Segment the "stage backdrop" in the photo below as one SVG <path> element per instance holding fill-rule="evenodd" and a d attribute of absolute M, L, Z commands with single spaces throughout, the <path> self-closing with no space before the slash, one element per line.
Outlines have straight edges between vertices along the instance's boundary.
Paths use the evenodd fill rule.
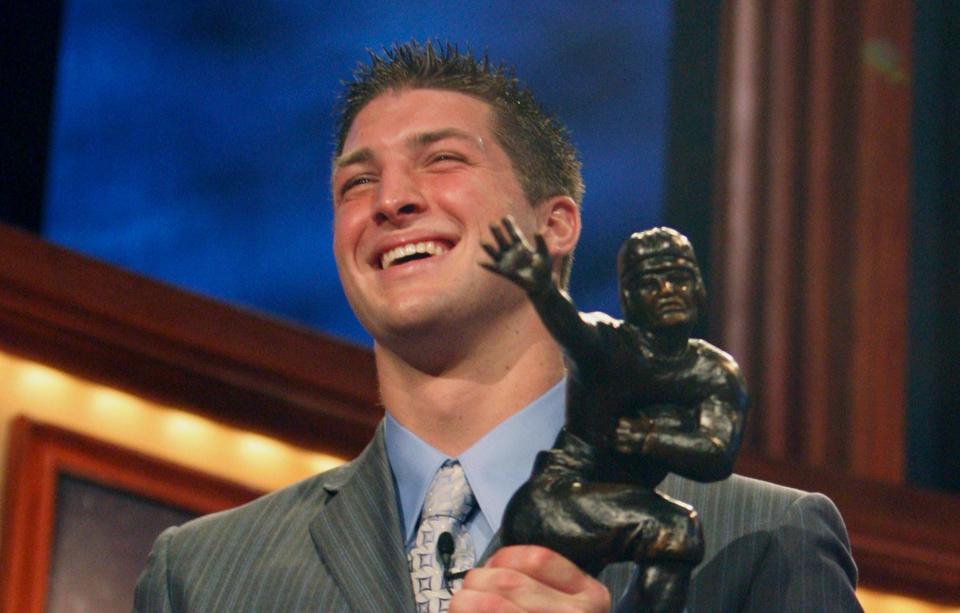
<path fill-rule="evenodd" d="M 413 38 L 450 40 L 514 65 L 551 111 L 569 126 L 583 159 L 587 189 L 584 206 L 585 233 L 576 259 L 572 293 L 580 308 L 618 313 L 614 273 L 616 249 L 629 232 L 659 223 L 662 208 L 668 54 L 672 17 L 668 0 L 637 2 L 466 2 L 158 1 L 65 0 L 43 233 L 49 239 L 114 264 L 223 300 L 266 311 L 366 345 L 370 341 L 352 316 L 339 287 L 331 252 L 331 217 L 328 168 L 332 138 L 332 109 L 339 86 L 368 49 Z"/>

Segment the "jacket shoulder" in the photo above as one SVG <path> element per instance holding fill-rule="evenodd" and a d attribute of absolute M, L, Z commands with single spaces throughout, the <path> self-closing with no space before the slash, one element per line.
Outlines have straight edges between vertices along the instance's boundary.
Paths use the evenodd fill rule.
<path fill-rule="evenodd" d="M 713 555 L 725 545 L 747 534 L 771 531 L 781 522 L 790 506 L 809 494 L 803 491 L 735 474 L 723 480 L 707 483 L 701 483 L 671 474 L 663 482 L 659 489 L 664 493 L 694 507 L 701 519 L 707 544 L 707 557 Z"/>
<path fill-rule="evenodd" d="M 704 560 L 694 571 L 689 598 L 690 610 L 698 611 L 752 610 L 754 604 L 765 602 L 769 610 L 858 610 L 853 592 L 857 575 L 845 526 L 833 502 L 825 496 L 738 475 L 714 483 L 699 483 L 670 475 L 659 488 L 666 494 L 694 506 L 701 519 L 706 547 Z M 808 589 L 810 585 L 829 586 L 834 603 L 827 607 Z"/>
<path fill-rule="evenodd" d="M 195 538 L 209 532 L 228 531 L 232 533 L 243 525 L 283 520 L 289 521 L 300 514 L 305 514 L 307 522 L 316 511 L 329 497 L 329 493 L 335 490 L 352 475 L 355 469 L 353 461 L 347 463 L 266 494 L 240 506 L 202 516 L 173 529 L 172 544 L 184 538 Z"/>
<path fill-rule="evenodd" d="M 263 496 L 236 508 L 200 517 L 177 527 L 168 528 L 157 540 L 136 588 L 134 611 L 207 610 L 260 610 L 264 602 L 287 602 L 293 611 L 298 609 L 305 594 L 324 602 L 327 610 L 341 610 L 339 595 L 323 567 L 310 534 L 310 526 L 331 496 L 331 492 L 348 478 L 356 468 L 351 462 Z M 272 586 L 285 585 L 291 590 L 282 594 L 274 592 Z"/>

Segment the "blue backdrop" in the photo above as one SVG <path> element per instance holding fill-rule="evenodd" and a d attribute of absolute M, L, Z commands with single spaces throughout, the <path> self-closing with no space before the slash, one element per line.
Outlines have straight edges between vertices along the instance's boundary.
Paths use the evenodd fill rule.
<path fill-rule="evenodd" d="M 44 234 L 54 241 L 112 263 L 209 296 L 271 313 L 366 345 L 370 341 L 351 314 L 340 289 L 332 259 L 328 165 L 332 139 L 332 109 L 340 84 L 369 48 L 378 49 L 394 41 L 431 37 L 453 41 L 514 65 L 548 109 L 569 126 L 582 155 L 587 191 L 584 203 L 584 237 L 578 250 L 571 292 L 581 309 L 617 313 L 614 262 L 619 243 L 631 232 L 660 222 L 663 195 L 668 52 L 671 33 L 670 2 L 457 2 L 176 1 L 66 0 L 56 93 Z"/>

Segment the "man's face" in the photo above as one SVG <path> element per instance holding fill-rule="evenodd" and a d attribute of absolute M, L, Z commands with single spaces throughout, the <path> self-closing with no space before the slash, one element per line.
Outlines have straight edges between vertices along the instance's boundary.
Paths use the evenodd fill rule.
<path fill-rule="evenodd" d="M 626 273 L 621 281 L 621 291 L 625 318 L 630 322 L 641 327 L 653 329 L 693 323 L 697 316 L 697 281 L 692 271 L 684 266 L 665 266 L 641 271 L 635 269 Z"/>
<path fill-rule="evenodd" d="M 526 297 L 509 283 L 482 269 L 478 263 L 487 259 L 480 246 L 481 240 L 489 240 L 489 225 L 511 213 L 525 232 L 536 231 L 536 211 L 528 204 L 509 158 L 492 134 L 492 113 L 488 104 L 467 95 L 444 90 L 412 89 L 383 93 L 364 107 L 354 120 L 333 170 L 334 232 L 335 257 L 343 288 L 358 318 L 375 339 L 399 338 L 408 333 L 486 325 L 503 309 L 518 308 Z"/>

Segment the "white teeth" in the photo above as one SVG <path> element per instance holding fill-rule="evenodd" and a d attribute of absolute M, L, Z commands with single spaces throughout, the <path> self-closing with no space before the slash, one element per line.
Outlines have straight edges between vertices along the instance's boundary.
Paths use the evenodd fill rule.
<path fill-rule="evenodd" d="M 386 269 L 392 265 L 397 259 L 416 254 L 440 255 L 448 251 L 444 246 L 433 241 L 425 241 L 427 242 L 408 243 L 408 244 L 396 247 L 384 253 L 381 257 L 381 265 L 382 269 Z"/>

